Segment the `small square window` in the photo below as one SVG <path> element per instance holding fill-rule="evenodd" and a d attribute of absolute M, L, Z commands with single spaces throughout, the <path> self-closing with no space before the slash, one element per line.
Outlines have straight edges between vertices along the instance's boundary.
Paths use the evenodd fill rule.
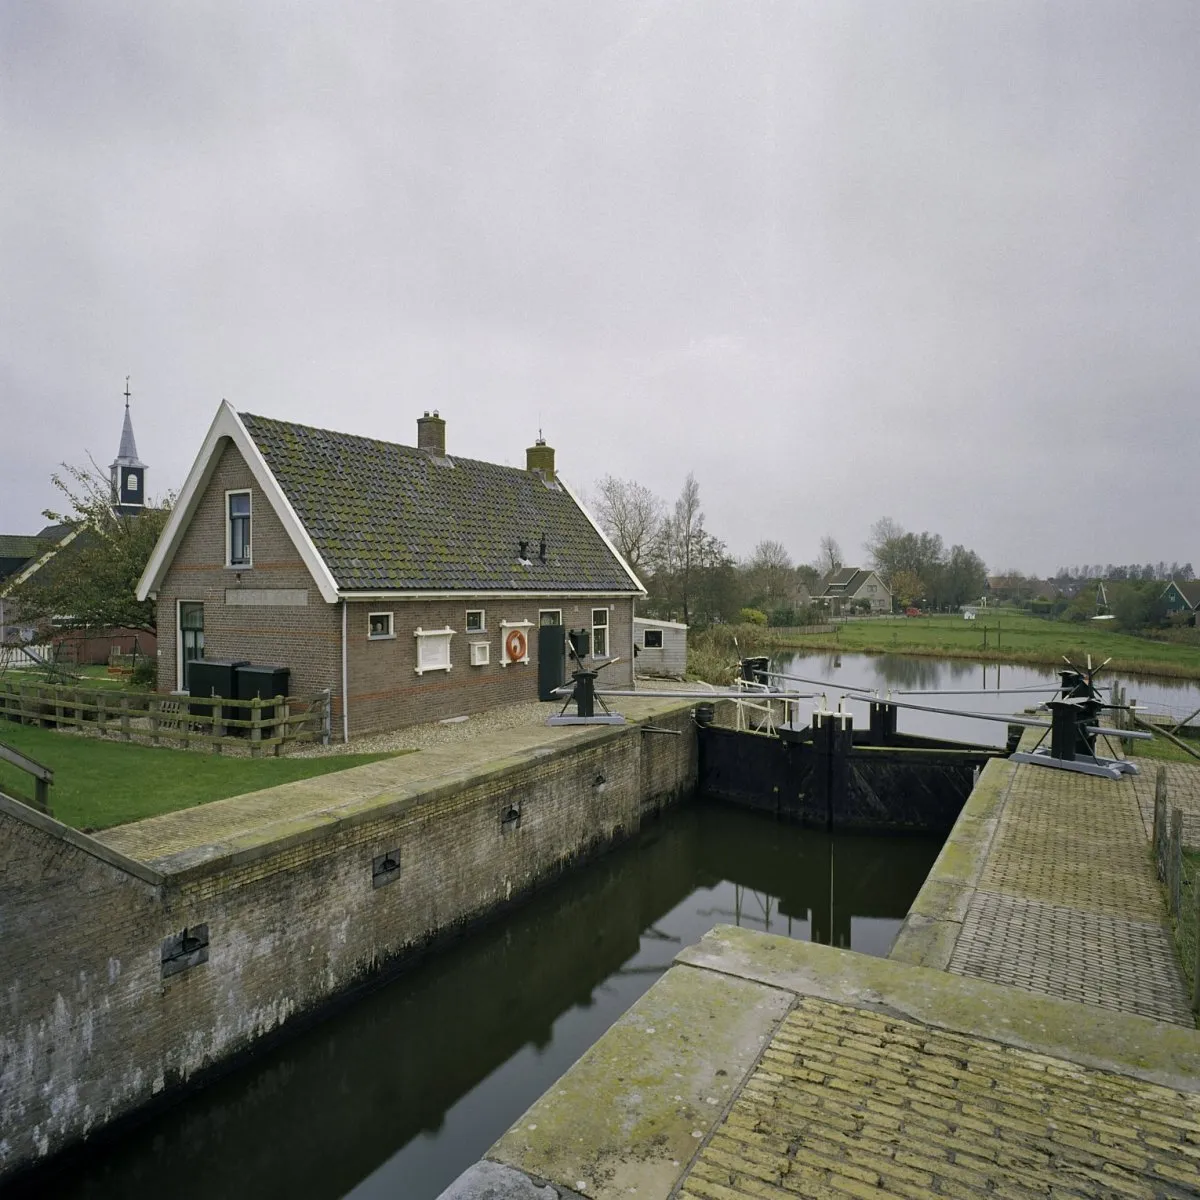
<path fill-rule="evenodd" d="M 369 639 L 385 639 L 394 637 L 393 612 L 378 612 L 369 614 Z"/>
<path fill-rule="evenodd" d="M 485 632 L 485 610 L 467 610 L 465 617 L 465 628 L 467 632 Z"/>
<path fill-rule="evenodd" d="M 646 629 L 644 632 L 644 638 L 643 642 L 644 648 L 649 649 L 653 648 L 660 649 L 663 647 L 663 631 L 659 629 Z"/>

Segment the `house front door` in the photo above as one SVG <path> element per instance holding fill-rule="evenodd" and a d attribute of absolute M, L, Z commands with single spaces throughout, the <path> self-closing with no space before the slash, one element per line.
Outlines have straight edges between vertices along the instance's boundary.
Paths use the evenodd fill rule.
<path fill-rule="evenodd" d="M 188 664 L 193 660 L 204 657 L 204 607 L 202 602 L 180 601 L 178 607 L 178 655 L 177 686 L 185 691 L 188 687 L 187 672 Z"/>

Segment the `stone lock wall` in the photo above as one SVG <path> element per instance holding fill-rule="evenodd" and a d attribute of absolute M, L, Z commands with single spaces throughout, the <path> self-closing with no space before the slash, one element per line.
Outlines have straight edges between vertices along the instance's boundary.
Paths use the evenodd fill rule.
<path fill-rule="evenodd" d="M 639 725 L 582 730 L 577 739 L 524 754 L 465 784 L 457 782 L 406 800 L 374 796 L 331 824 L 326 814 L 266 845 L 167 873 L 158 885 L 78 848 L 91 840 L 5 800 L 0 818 L 0 1177 L 38 1162 L 250 1049 L 262 1038 L 441 936 L 495 913 L 576 861 L 637 830 L 644 815 L 690 791 L 696 780 L 696 742 L 688 710 L 678 710 L 652 722 L 682 735 L 644 733 Z M 204 929 L 208 944 L 186 964 L 164 972 L 163 955 L 184 932 Z"/>

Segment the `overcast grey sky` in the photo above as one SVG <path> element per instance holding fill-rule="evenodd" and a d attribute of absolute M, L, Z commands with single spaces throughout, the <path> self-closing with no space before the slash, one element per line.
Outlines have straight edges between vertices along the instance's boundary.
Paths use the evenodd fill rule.
<path fill-rule="evenodd" d="M 739 555 L 769 536 L 806 561 L 831 531 L 855 561 L 872 522 L 882 514 L 979 550 L 991 567 L 1045 572 L 1073 563 L 1200 559 L 1194 496 L 1200 372 L 1200 4 L 1182 3 L 757 3 L 737 2 L 155 3 L 43 2 L 0 4 L 0 532 L 35 531 L 57 461 L 112 460 L 119 437 L 124 376 L 133 375 L 135 429 L 153 493 L 179 487 L 222 396 L 239 409 L 412 443 L 421 410 L 441 410 L 451 452 L 519 464 L 540 423 L 568 480 L 586 489 L 604 472 L 639 480 L 670 500 L 694 469 L 711 529 Z"/>

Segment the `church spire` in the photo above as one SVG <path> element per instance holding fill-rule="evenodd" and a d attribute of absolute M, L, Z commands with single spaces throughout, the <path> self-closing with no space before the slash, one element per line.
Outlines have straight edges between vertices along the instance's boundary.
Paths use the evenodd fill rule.
<path fill-rule="evenodd" d="M 110 468 L 113 504 L 121 514 L 126 515 L 142 511 L 145 505 L 144 480 L 146 465 L 139 459 L 130 414 L 130 377 L 126 376 L 125 411 L 118 453 Z"/>

